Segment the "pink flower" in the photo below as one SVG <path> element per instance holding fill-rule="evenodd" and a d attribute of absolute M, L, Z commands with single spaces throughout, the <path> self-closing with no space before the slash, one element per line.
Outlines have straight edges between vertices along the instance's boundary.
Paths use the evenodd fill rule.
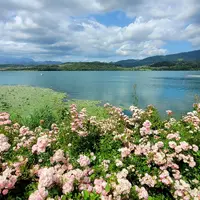
<path fill-rule="evenodd" d="M 123 166 L 123 162 L 121 160 L 117 159 L 115 161 L 117 167 L 119 167 Z"/>
<path fill-rule="evenodd" d="M 190 146 L 187 142 L 183 141 L 184 142 L 180 142 L 180 145 L 183 150 L 188 150 Z"/>
<path fill-rule="evenodd" d="M 106 195 L 107 193 L 105 190 L 107 184 L 106 180 L 105 182 L 102 178 L 98 179 L 95 179 L 94 182 L 94 186 L 95 184 L 94 189 L 97 194 L 101 194 Z"/>
<path fill-rule="evenodd" d="M 56 163 L 61 162 L 66 163 L 66 158 L 64 156 L 64 151 L 60 149 L 58 150 L 57 150 L 53 156 L 53 157 L 50 158 L 51 162 L 51 163 L 58 162 Z"/>
<path fill-rule="evenodd" d="M 116 186 L 115 190 L 115 194 L 114 194 L 115 196 L 128 195 L 130 192 L 132 186 L 130 182 L 125 178 L 120 178 L 118 179 L 117 180 L 118 184 Z"/>
<path fill-rule="evenodd" d="M 168 185 L 172 184 L 173 181 L 172 180 L 170 176 L 169 177 L 169 172 L 166 170 L 164 170 L 159 176 L 160 179 L 162 183 L 166 184 L 164 185 Z"/>
<path fill-rule="evenodd" d="M 12 123 L 11 120 L 7 120 L 3 122 L 3 125 L 8 125 Z"/>
<path fill-rule="evenodd" d="M 168 186 L 169 185 L 173 182 L 171 178 L 172 177 L 167 177 L 163 179 L 162 178 L 161 182 Z"/>
<path fill-rule="evenodd" d="M 161 165 L 165 163 L 166 162 L 165 155 L 163 152 L 159 152 L 155 153 L 155 154 L 153 158 L 154 162 L 158 165 Z"/>
<path fill-rule="evenodd" d="M 196 166 L 196 162 L 192 161 L 190 163 L 189 161 L 189 166 L 192 168 Z"/>
<path fill-rule="evenodd" d="M 194 153 L 195 151 L 196 153 L 199 149 L 197 145 L 192 145 Z"/>
<path fill-rule="evenodd" d="M 131 151 L 129 148 L 125 147 L 118 150 L 121 152 L 121 157 L 124 158 L 130 155 Z"/>
<path fill-rule="evenodd" d="M 0 115 L 0 120 L 5 121 L 3 120 L 8 120 L 10 118 L 10 114 L 5 112 L 1 112 Z"/>
<path fill-rule="evenodd" d="M 177 180 L 179 180 L 181 177 L 180 171 L 176 170 L 175 169 L 175 173 L 173 173 L 173 177 Z"/>
<path fill-rule="evenodd" d="M 147 190 L 143 187 L 139 188 L 138 186 L 135 186 L 136 191 L 138 194 L 139 199 L 143 199 L 147 200 L 148 198 L 148 194 Z"/>
<path fill-rule="evenodd" d="M 48 191 L 45 190 L 45 188 L 40 188 L 40 189 L 35 191 L 35 192 L 30 195 L 28 200 L 45 200 L 48 194 Z"/>
<path fill-rule="evenodd" d="M 128 174 L 128 170 L 124 168 L 125 169 L 121 169 L 123 170 L 117 173 L 117 178 L 119 179 L 126 178 Z"/>
<path fill-rule="evenodd" d="M 156 183 L 156 178 L 158 177 L 154 176 L 150 176 L 149 174 L 145 173 L 145 176 L 140 179 L 140 183 L 143 185 L 145 185 L 145 184 L 149 186 L 150 187 L 154 187 Z"/>
<path fill-rule="evenodd" d="M 173 134 L 169 134 L 167 135 L 167 139 L 173 139 L 180 140 L 180 136 L 179 133 L 175 133 Z"/>
<path fill-rule="evenodd" d="M 172 115 L 174 113 L 170 110 L 166 110 L 167 115 Z"/>
<path fill-rule="evenodd" d="M 167 177 L 168 175 L 169 177 L 169 172 L 166 170 L 165 170 L 159 175 L 160 179 L 163 179 Z"/>
<path fill-rule="evenodd" d="M 80 165 L 82 167 L 88 166 L 90 164 L 90 160 L 89 157 L 88 157 L 84 155 L 80 155 L 79 159 L 77 161 Z"/>
<path fill-rule="evenodd" d="M 176 153 L 180 153 L 182 151 L 182 147 L 180 145 L 175 147 L 175 151 Z"/>
<path fill-rule="evenodd" d="M 105 103 L 104 106 L 105 107 L 109 107 L 111 105 L 109 103 Z"/>
<path fill-rule="evenodd" d="M 143 123 L 143 127 L 148 128 L 150 128 L 152 124 L 151 123 L 149 120 L 147 120 Z"/>
<path fill-rule="evenodd" d="M 11 145 L 8 143 L 8 139 L 4 134 L 0 134 L 0 153 L 6 151 L 8 151 Z"/>
<path fill-rule="evenodd" d="M 73 182 L 69 181 L 70 182 L 66 182 L 63 186 L 62 189 L 64 194 L 66 194 L 72 192 L 74 189 Z"/>
<path fill-rule="evenodd" d="M 37 144 L 33 145 L 32 148 L 32 153 L 36 153 L 34 152 L 38 153 L 36 154 L 43 153 L 47 150 L 46 149 L 47 145 L 49 144 L 49 140 L 47 136 L 48 135 L 46 135 L 39 137 L 37 140 Z"/>
<path fill-rule="evenodd" d="M 2 192 L 3 195 L 7 195 L 8 193 L 8 189 L 4 189 Z"/>
<path fill-rule="evenodd" d="M 29 128 L 24 126 L 23 125 L 20 129 L 20 134 L 23 135 L 27 134 L 29 132 Z"/>
<path fill-rule="evenodd" d="M 174 149 L 177 145 L 176 142 L 172 141 L 171 141 L 168 143 L 170 148 Z"/>
<path fill-rule="evenodd" d="M 41 187 L 48 188 L 52 186 L 54 182 L 54 176 L 55 172 L 53 167 L 49 168 L 44 168 L 40 169 L 38 173 L 39 177 L 39 187 Z"/>
<path fill-rule="evenodd" d="M 164 145 L 165 144 L 161 141 L 160 141 L 156 143 L 156 145 L 158 148 L 162 148 Z"/>
<path fill-rule="evenodd" d="M 88 136 L 88 132 L 86 131 L 77 131 L 78 135 L 82 137 L 84 137 Z"/>

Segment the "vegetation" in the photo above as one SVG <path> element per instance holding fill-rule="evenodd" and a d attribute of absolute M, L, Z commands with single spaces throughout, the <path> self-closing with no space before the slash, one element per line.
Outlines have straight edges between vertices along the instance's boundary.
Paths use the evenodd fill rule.
<path fill-rule="evenodd" d="M 8 111 L 11 115 L 11 119 L 18 122 L 30 127 L 33 128 L 40 125 L 38 119 L 42 119 L 44 118 L 49 119 L 45 123 L 46 127 L 50 127 L 51 123 L 56 122 L 61 119 L 61 117 L 64 107 L 63 99 L 65 96 L 65 94 L 59 93 L 54 91 L 50 89 L 38 88 L 23 86 L 0 86 L 0 111 Z"/>
<path fill-rule="evenodd" d="M 150 69 L 155 70 L 175 70 L 173 71 L 180 70 L 200 70 L 200 62 L 189 62 L 183 61 L 171 62 L 163 61 L 165 62 L 161 62 L 155 63 L 149 66 Z"/>
<path fill-rule="evenodd" d="M 30 66 L 32 65 L 22 66 L 4 65 L 1 67 L 0 68 L 1 71 L 13 71 L 11 70 L 19 71 L 23 70 L 30 71 L 108 71 L 123 70 L 127 70 L 113 64 L 97 62 L 75 62 L 73 63 L 66 63 L 59 65 L 36 65 Z"/>
<path fill-rule="evenodd" d="M 129 60 L 122 60 L 115 63 L 123 67 L 130 67 L 141 66 L 148 65 L 148 66 L 153 64 L 156 63 L 165 62 L 163 61 L 170 62 L 184 61 L 187 62 L 200 62 L 200 50 L 195 50 L 197 51 L 186 52 L 182 53 L 174 54 L 163 56 L 154 56 L 145 58 L 141 60 L 127 59 Z"/>
<path fill-rule="evenodd" d="M 70 199 L 99 200 L 119 200 L 137 199 L 162 200 L 181 199 L 196 200 L 200 198 L 199 176 L 200 164 L 200 152 L 198 147 L 200 140 L 200 104 L 194 104 L 194 111 L 190 112 L 179 120 L 174 119 L 172 111 L 165 111 L 169 117 L 165 120 L 161 120 L 157 110 L 152 106 L 148 106 L 144 111 L 134 106 L 130 107 L 131 116 L 124 115 L 122 109 L 106 104 L 102 107 L 98 107 L 99 102 L 94 102 L 75 100 L 66 101 L 65 95 L 41 88 L 44 94 L 41 100 L 33 96 L 34 100 L 24 99 L 22 90 L 37 96 L 35 90 L 41 98 L 41 94 L 38 88 L 20 87 L 7 87 L 8 94 L 6 100 L 10 106 L 4 103 L 1 97 L 0 132 L 0 199 L 5 200 L 37 200 L 63 200 Z M 16 123 L 20 116 L 14 118 L 16 112 L 20 112 L 24 117 L 37 108 L 41 109 L 44 105 L 44 99 L 49 107 L 41 112 L 34 113 L 29 124 L 33 128 L 24 126 L 23 121 Z M 57 113 L 57 123 L 52 123 L 52 113 Z M 22 98 L 16 98 L 15 89 L 19 92 Z M 16 107 L 23 102 L 24 109 Z M 9 113 L 4 111 L 11 111 L 11 121 Z M 37 128 L 35 122 L 40 123 Z M 49 99 L 45 98 L 48 93 Z M 26 105 L 29 101 L 30 105 Z"/>
<path fill-rule="evenodd" d="M 50 89 L 25 86 L 0 86 L 0 112 L 6 111 L 11 115 L 11 119 L 13 122 L 17 122 L 26 126 L 29 126 L 30 128 L 34 128 L 40 125 L 40 121 L 37 119 L 45 119 L 45 124 L 42 125 L 46 128 L 49 128 L 51 123 L 57 122 L 62 120 L 64 116 L 66 111 L 70 106 L 71 104 L 75 104 L 80 108 L 78 109 L 86 108 L 89 114 L 95 113 L 98 119 L 106 118 L 108 113 L 107 114 L 101 105 L 100 101 L 77 100 L 73 99 L 68 99 L 66 95 L 67 94 L 56 92 Z"/>
<path fill-rule="evenodd" d="M 34 66 L 29 65 L 25 66 L 11 65 L 0 65 L 0 71 L 14 71 L 12 70 L 19 71 L 23 71 L 21 70 L 28 71 L 136 71 L 155 70 L 153 71 L 160 70 L 170 70 L 174 71 L 179 70 L 200 70 L 200 62 L 195 61 L 191 62 L 181 61 L 176 61 L 171 62 L 167 61 L 163 61 L 161 62 L 157 62 L 150 65 L 146 65 L 134 67 L 133 66 L 129 67 L 125 67 L 119 66 L 113 63 L 90 62 L 83 62 L 67 63 L 59 65 L 32 65 Z"/>

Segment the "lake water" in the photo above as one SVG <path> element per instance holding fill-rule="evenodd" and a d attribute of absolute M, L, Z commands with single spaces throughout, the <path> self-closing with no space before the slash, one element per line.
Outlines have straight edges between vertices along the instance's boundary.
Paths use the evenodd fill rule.
<path fill-rule="evenodd" d="M 143 108 L 149 104 L 155 105 L 163 115 L 167 109 L 171 109 L 178 115 L 191 110 L 195 95 L 200 95 L 200 72 L 188 71 L 184 72 L 164 71 L 135 71 L 131 72 L 127 71 L 100 71 L 96 72 L 90 71 L 60 72 L 0 72 L 0 85 L 27 85 L 51 88 L 57 91 L 66 92 L 70 98 L 96 100 L 100 100 L 111 103 L 114 105 L 129 106 L 136 102 L 133 97 L 134 90 L 132 85 L 136 84 L 137 86 L 136 92 L 138 97 L 139 106 Z M 43 76 L 40 75 L 43 73 Z"/>

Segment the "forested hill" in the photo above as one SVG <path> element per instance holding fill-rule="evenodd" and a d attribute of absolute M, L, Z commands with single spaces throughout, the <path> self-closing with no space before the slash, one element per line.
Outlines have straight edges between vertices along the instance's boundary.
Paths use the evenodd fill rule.
<path fill-rule="evenodd" d="M 131 67 L 138 66 L 151 65 L 155 63 L 166 61 L 170 62 L 177 61 L 200 61 L 200 50 L 196 50 L 196 51 L 185 52 L 176 54 L 172 54 L 164 56 L 156 56 L 148 57 L 144 59 L 140 60 L 131 59 L 118 61 L 119 62 L 115 62 L 115 64 L 125 67 Z"/>

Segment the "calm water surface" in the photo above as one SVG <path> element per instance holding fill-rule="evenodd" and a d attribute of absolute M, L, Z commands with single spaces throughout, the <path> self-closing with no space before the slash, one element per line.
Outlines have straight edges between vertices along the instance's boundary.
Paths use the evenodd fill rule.
<path fill-rule="evenodd" d="M 200 95 L 200 72 L 171 72 L 156 71 L 148 72 L 150 71 L 138 72 L 111 71 L 97 72 L 82 72 L 76 71 L 76 72 L 0 72 L 0 85 L 26 85 L 50 88 L 59 91 L 66 92 L 71 98 L 97 100 L 101 100 L 112 103 L 114 105 L 129 106 L 134 103 L 133 96 L 133 85 L 137 84 L 137 93 L 140 107 L 144 107 L 149 104 L 152 104 L 156 106 L 163 115 L 166 109 L 171 109 L 178 115 L 185 113 L 191 109 L 195 94 Z M 43 76 L 40 74 L 43 73 Z M 196 76 L 189 76 L 194 75 Z"/>

